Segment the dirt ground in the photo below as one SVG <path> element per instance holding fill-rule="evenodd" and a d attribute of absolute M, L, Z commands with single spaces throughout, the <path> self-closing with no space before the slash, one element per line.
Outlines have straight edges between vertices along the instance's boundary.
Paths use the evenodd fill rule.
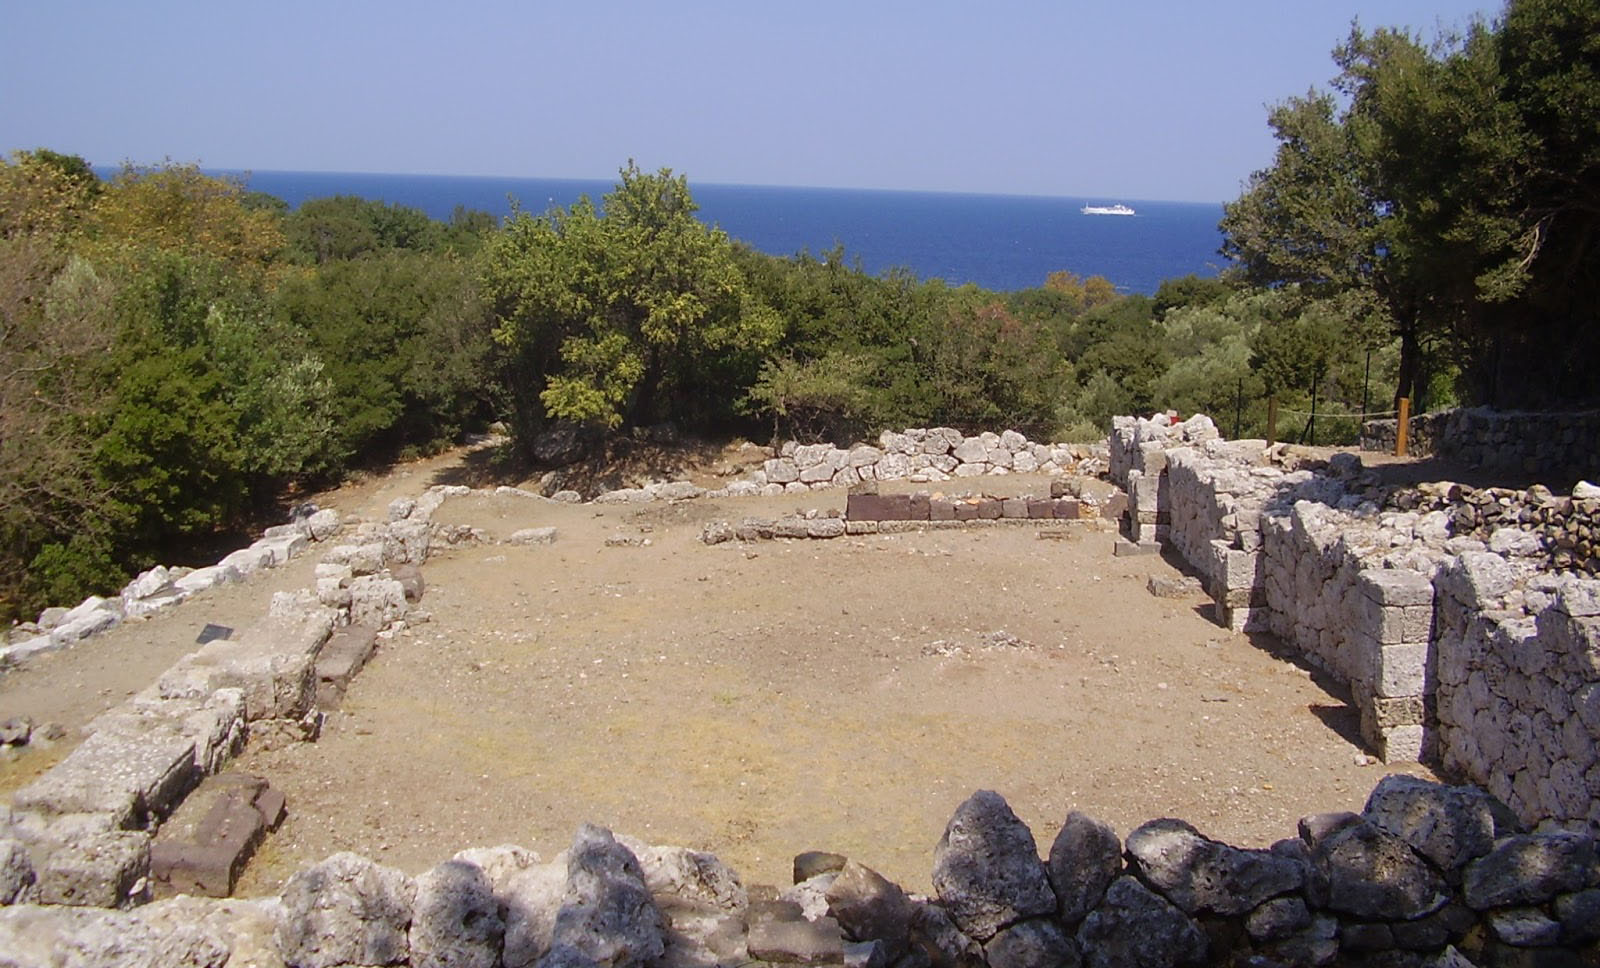
<path fill-rule="evenodd" d="M 442 552 L 425 566 L 427 621 L 386 642 L 327 721 L 321 740 L 276 751 L 248 750 L 236 768 L 259 773 L 288 795 L 290 816 L 247 869 L 239 894 L 275 893 L 288 873 L 339 850 L 355 850 L 417 874 L 467 846 L 515 842 L 553 857 L 586 820 L 653 842 L 712 850 L 752 882 L 787 883 L 791 856 L 808 848 L 844 852 L 913 890 L 928 889 L 934 847 L 952 810 L 976 788 L 997 789 L 1030 826 L 1044 853 L 1068 811 L 1077 808 L 1126 832 L 1150 817 L 1179 816 L 1236 845 L 1264 845 L 1292 833 L 1305 812 L 1359 808 L 1385 767 L 1361 764 L 1353 713 L 1306 669 L 1274 654 L 1271 640 L 1232 634 L 1210 622 L 1205 598 L 1157 599 L 1145 590 L 1147 576 L 1178 573 L 1161 557 L 1113 558 L 1111 531 L 1082 529 L 1074 540 L 1043 540 L 1031 526 L 706 547 L 697 540 L 704 521 L 844 505 L 844 493 L 629 506 L 563 505 L 517 497 L 452 498 L 435 520 L 478 526 L 497 538 L 523 527 L 556 526 L 552 546 L 477 545 Z M 146 683 L 192 645 L 203 623 L 244 624 L 261 614 L 270 591 L 308 582 L 311 558 L 0 675 L 0 713 L 79 725 Z M 409 466 L 321 499 L 347 513 L 378 514 L 391 498 L 471 475 L 457 454 Z M 0 796 L 54 761 L 53 750 L 0 765 Z M 989 491 L 1047 494 L 1048 477 L 983 478 Z M 649 539 L 646 546 L 606 547 L 614 534 Z"/>

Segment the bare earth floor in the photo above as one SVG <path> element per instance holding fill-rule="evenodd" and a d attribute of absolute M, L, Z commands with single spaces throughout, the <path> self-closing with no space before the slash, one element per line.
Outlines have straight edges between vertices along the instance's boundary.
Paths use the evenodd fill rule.
<path fill-rule="evenodd" d="M 1383 767 L 1360 765 L 1352 713 L 1303 668 L 1271 654 L 1272 643 L 1226 632 L 1201 615 L 1204 598 L 1156 599 L 1144 589 L 1148 575 L 1177 573 L 1162 557 L 1112 558 L 1110 531 L 1080 530 L 1074 540 L 1041 540 L 1030 526 L 706 547 L 697 540 L 703 521 L 843 505 L 842 491 L 799 497 L 636 506 L 567 506 L 515 497 L 452 498 L 434 520 L 478 526 L 498 538 L 524 527 L 556 526 L 553 546 L 480 545 L 444 551 L 425 566 L 427 621 L 383 645 L 313 744 L 246 753 L 237 767 L 266 777 L 289 797 L 290 817 L 247 869 L 239 894 L 273 893 L 292 870 L 348 848 L 417 874 L 463 847 L 511 842 L 554 856 L 586 820 L 653 842 L 711 850 L 753 882 L 786 883 L 791 855 L 810 848 L 845 852 L 913 890 L 927 890 L 934 847 L 952 810 L 976 788 L 999 790 L 1040 839 L 1041 852 L 1072 808 L 1108 821 L 1123 834 L 1150 817 L 1178 816 L 1231 843 L 1260 846 L 1293 833 L 1295 818 L 1313 811 L 1359 808 Z M 207 598 L 0 677 L 0 713 L 33 715 L 44 694 L 77 684 L 81 705 L 109 704 L 150 681 L 172 658 L 151 656 L 149 675 L 104 682 L 89 673 L 95 649 L 157 649 L 161 622 L 189 637 L 206 621 L 247 621 L 265 607 L 265 582 L 254 610 Z M 375 513 L 393 495 L 419 493 L 445 463 L 346 494 L 343 510 Z M 31 753 L 0 772 L 0 793 L 20 782 L 50 755 Z M 986 478 L 990 490 L 1045 494 L 1048 478 Z M 650 539 L 644 547 L 605 547 L 612 534 Z M 286 568 L 271 586 L 304 584 Z"/>

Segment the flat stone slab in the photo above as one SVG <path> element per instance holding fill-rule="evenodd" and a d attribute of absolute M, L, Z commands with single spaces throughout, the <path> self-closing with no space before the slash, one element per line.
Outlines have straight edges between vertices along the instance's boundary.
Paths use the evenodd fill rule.
<path fill-rule="evenodd" d="M 317 677 L 316 702 L 319 709 L 337 708 L 350 682 L 372 655 L 376 646 L 377 629 L 363 625 L 352 625 L 336 631 L 323 646 L 318 655 L 315 668 Z"/>

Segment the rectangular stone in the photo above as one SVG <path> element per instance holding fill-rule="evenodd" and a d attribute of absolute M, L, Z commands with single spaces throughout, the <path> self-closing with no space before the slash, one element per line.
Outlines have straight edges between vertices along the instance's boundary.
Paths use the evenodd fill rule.
<path fill-rule="evenodd" d="M 127 902 L 136 884 L 147 875 L 149 868 L 150 836 L 142 831 L 116 831 L 86 836 L 55 848 L 38 870 L 34 900 L 41 904 L 118 908 Z"/>
<path fill-rule="evenodd" d="M 959 521 L 969 521 L 976 520 L 979 515 L 979 509 L 977 504 L 971 502 L 963 501 L 955 504 L 954 509 L 955 519 Z"/>
<path fill-rule="evenodd" d="M 1003 514 L 1003 502 L 997 499 L 985 498 L 980 500 L 977 506 L 977 518 L 988 520 L 999 520 Z"/>
<path fill-rule="evenodd" d="M 1384 698 L 1415 696 L 1423 695 L 1427 647 L 1425 642 L 1420 644 L 1386 645 L 1381 649 L 1378 676 L 1373 688 L 1377 695 Z"/>
<path fill-rule="evenodd" d="M 1076 520 L 1083 518 L 1082 508 L 1078 500 L 1070 498 L 1058 498 L 1053 500 L 1054 510 L 1054 516 L 1059 519 Z"/>
<path fill-rule="evenodd" d="M 1028 501 L 1024 498 L 1006 498 L 1001 501 L 1002 510 L 1001 517 L 1008 519 L 1024 519 L 1028 517 Z"/>
<path fill-rule="evenodd" d="M 1050 500 L 1033 499 L 1027 502 L 1028 518 L 1033 519 L 1053 519 L 1055 515 L 1054 502 Z"/>
<path fill-rule="evenodd" d="M 846 518 L 854 520 L 911 520 L 910 495 L 878 495 L 853 494 L 847 495 Z"/>
<path fill-rule="evenodd" d="M 1401 610 L 1401 640 L 1406 643 L 1424 643 L 1429 640 L 1432 628 L 1433 606 L 1429 605 L 1404 606 Z"/>
<path fill-rule="evenodd" d="M 923 491 L 909 495 L 908 512 L 909 520 L 926 521 L 931 519 L 931 496 Z"/>
<path fill-rule="evenodd" d="M 1160 554 L 1160 545 L 1154 542 L 1134 542 L 1123 539 L 1118 539 L 1113 546 L 1113 553 L 1115 557 L 1124 557 Z"/>
<path fill-rule="evenodd" d="M 1433 587 L 1430 579 L 1419 573 L 1395 569 L 1365 569 L 1358 574 L 1362 594 L 1383 605 L 1402 606 L 1432 605 L 1433 597 Z"/>
<path fill-rule="evenodd" d="M 956 506 L 953 502 L 943 499 L 931 499 L 929 506 L 929 521 L 954 521 L 956 517 Z"/>
<path fill-rule="evenodd" d="M 377 629 L 364 625 L 351 625 L 333 634 L 320 650 L 315 665 L 317 680 L 317 704 L 319 708 L 334 708 L 341 699 L 349 683 L 365 664 L 375 650 Z"/>
<path fill-rule="evenodd" d="M 1120 520 L 1124 513 L 1128 510 L 1129 502 L 1126 494 L 1118 493 L 1112 495 L 1101 508 L 1101 516 L 1109 520 L 1115 521 Z"/>
<path fill-rule="evenodd" d="M 856 535 L 877 534 L 879 531 L 879 522 L 875 521 L 865 521 L 847 520 L 845 524 L 846 535 Z"/>

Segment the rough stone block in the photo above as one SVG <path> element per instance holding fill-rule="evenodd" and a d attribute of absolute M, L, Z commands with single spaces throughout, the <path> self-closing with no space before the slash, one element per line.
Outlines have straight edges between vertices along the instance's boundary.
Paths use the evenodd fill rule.
<path fill-rule="evenodd" d="M 908 514 L 910 520 L 926 521 L 931 519 L 931 496 L 923 491 L 909 495 Z"/>
<path fill-rule="evenodd" d="M 186 803 L 184 811 L 158 833 L 151 845 L 150 868 L 152 891 L 158 898 L 182 893 L 213 897 L 229 897 L 238 875 L 268 829 L 281 819 L 284 803 L 282 794 L 269 789 L 264 779 L 240 774 L 223 774 L 213 778 Z"/>
<path fill-rule="evenodd" d="M 956 506 L 953 502 L 943 499 L 931 499 L 929 505 L 929 521 L 956 521 Z"/>
<path fill-rule="evenodd" d="M 1396 697 L 1419 696 L 1423 694 L 1427 651 L 1426 643 L 1419 644 L 1385 645 L 1380 651 L 1378 675 L 1374 684 L 1374 690 L 1378 696 L 1389 698 Z"/>
<path fill-rule="evenodd" d="M 1358 574 L 1359 587 L 1364 595 L 1381 605 L 1390 606 L 1431 606 L 1433 599 L 1433 588 L 1431 580 L 1421 573 L 1396 569 L 1365 569 Z"/>
<path fill-rule="evenodd" d="M 1135 542 L 1124 539 L 1117 539 L 1113 547 L 1113 556 L 1118 557 L 1128 557 L 1160 554 L 1161 545 L 1155 541 L 1143 542 Z"/>
<path fill-rule="evenodd" d="M 997 499 L 985 498 L 980 500 L 977 506 L 977 520 L 999 520 L 1003 514 L 1003 502 Z"/>
<path fill-rule="evenodd" d="M 115 826 L 137 826 L 150 816 L 164 817 L 198 781 L 195 739 L 182 733 L 177 724 L 167 718 L 114 710 L 123 713 L 103 725 L 57 766 L 13 795 L 12 808 L 51 816 L 76 813 L 104 814 L 113 819 Z"/>
<path fill-rule="evenodd" d="M 844 520 L 837 518 L 818 518 L 807 521 L 807 537 L 822 539 L 840 537 L 846 533 Z"/>
<path fill-rule="evenodd" d="M 979 513 L 978 504 L 966 501 L 961 501 L 954 504 L 954 516 L 956 521 L 973 521 L 978 519 Z"/>
<path fill-rule="evenodd" d="M 1076 520 L 1083 516 L 1081 503 L 1074 498 L 1061 497 L 1053 499 L 1054 515 L 1057 519 Z"/>
<path fill-rule="evenodd" d="M 1385 730 L 1380 747 L 1379 754 L 1385 763 L 1408 762 L 1422 762 L 1427 751 L 1426 732 L 1422 725 L 1405 725 Z"/>
<path fill-rule="evenodd" d="M 1031 519 L 1053 519 L 1055 515 L 1054 503 L 1046 499 L 1032 499 L 1027 501 L 1027 517 Z"/>
<path fill-rule="evenodd" d="M 86 836 L 56 847 L 39 869 L 35 890 L 38 903 L 48 904 L 113 908 L 123 906 L 135 900 L 135 889 L 149 871 L 150 837 L 145 832 L 123 830 Z"/>
<path fill-rule="evenodd" d="M 1025 519 L 1029 517 L 1029 502 L 1024 498 L 1007 498 L 1002 501 L 1002 517 L 1009 519 Z"/>
<path fill-rule="evenodd" d="M 879 530 L 879 521 L 866 521 L 846 520 L 845 525 L 845 534 L 850 535 L 878 534 Z"/>

